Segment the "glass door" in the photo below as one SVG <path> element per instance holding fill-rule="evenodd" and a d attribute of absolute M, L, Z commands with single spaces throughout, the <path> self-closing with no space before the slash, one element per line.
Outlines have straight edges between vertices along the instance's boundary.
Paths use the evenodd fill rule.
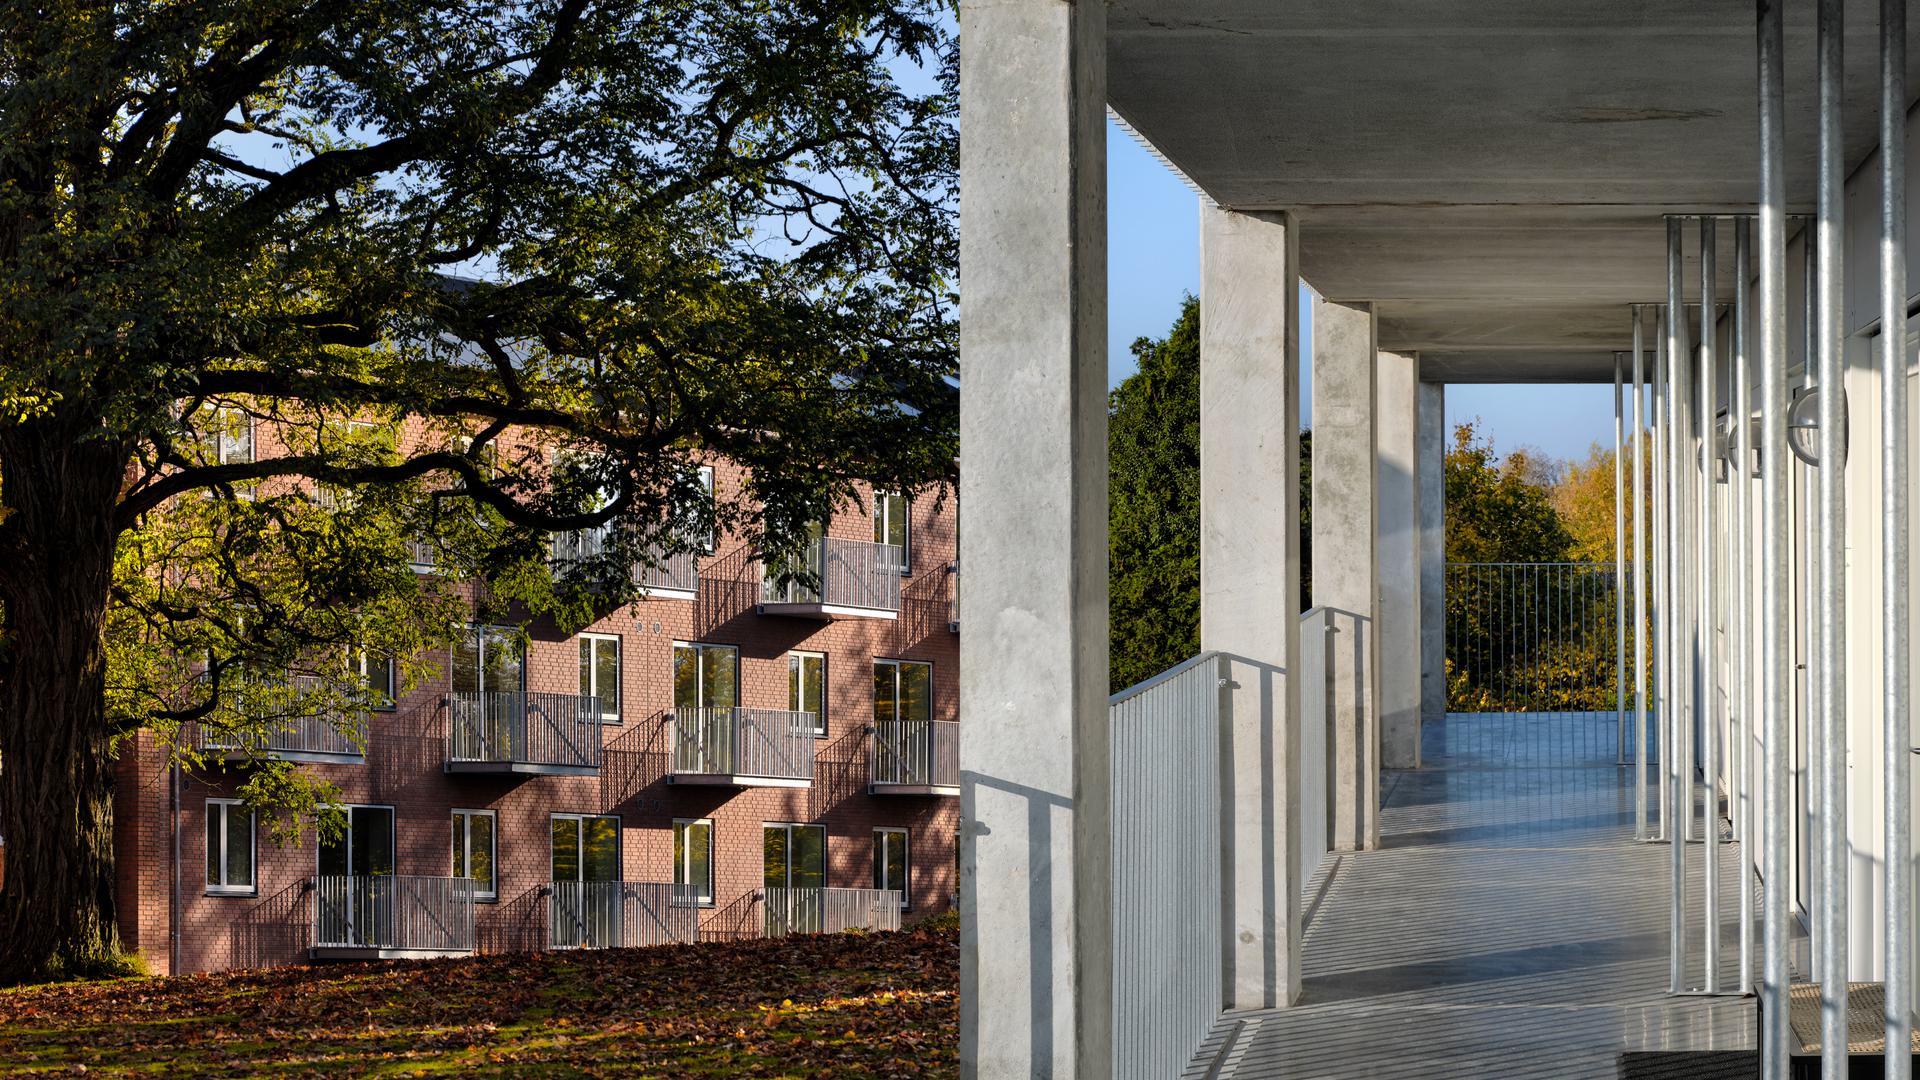
<path fill-rule="evenodd" d="M 791 933 L 816 933 L 822 930 L 821 890 L 825 883 L 826 829 L 820 824 L 767 824 L 763 831 L 763 880 L 766 891 L 765 910 L 768 936 L 780 936 Z"/>
<path fill-rule="evenodd" d="M 456 701 L 456 719 L 472 725 L 472 733 L 481 746 L 476 755 L 482 760 L 518 761 L 515 750 L 524 751 L 524 642 L 517 628 L 497 626 L 471 626 L 452 650 L 452 687 Z"/>
<path fill-rule="evenodd" d="M 317 864 L 321 882 L 317 897 L 322 944 L 380 947 L 391 945 L 394 860 L 394 810 L 389 807 L 355 806 L 347 809 L 348 825 L 341 835 L 321 839 Z"/>
<path fill-rule="evenodd" d="M 610 816 L 554 815 L 551 819 L 551 871 L 552 875 L 551 940 L 556 948 L 609 947 L 621 945 L 621 903 L 619 818 Z"/>

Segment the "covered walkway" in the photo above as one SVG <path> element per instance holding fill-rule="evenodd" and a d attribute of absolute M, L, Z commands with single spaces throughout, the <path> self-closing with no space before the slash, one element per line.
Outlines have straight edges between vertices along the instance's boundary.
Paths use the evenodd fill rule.
<path fill-rule="evenodd" d="M 1730 1056 L 1654 1059 L 1629 1056 L 1638 1051 L 1749 1051 L 1755 1043 L 1752 999 L 1668 997 L 1668 848 L 1635 841 L 1631 771 L 1615 764 L 1616 738 L 1613 714 L 1452 714 L 1424 729 L 1424 768 L 1385 775 L 1382 850 L 1327 858 L 1309 889 L 1300 1004 L 1288 1010 L 1228 1011 L 1217 1024 L 1188 1077 L 1258 1078 L 1715 1076 L 1739 1063 Z M 1738 963 L 1737 920 L 1725 923 L 1724 983 L 1734 985 Z M 1724 847 L 1723 893 L 1735 889 L 1736 848 Z"/>

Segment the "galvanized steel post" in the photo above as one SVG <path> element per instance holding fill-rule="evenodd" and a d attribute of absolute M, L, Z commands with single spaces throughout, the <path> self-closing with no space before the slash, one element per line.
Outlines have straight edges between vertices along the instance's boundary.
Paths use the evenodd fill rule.
<path fill-rule="evenodd" d="M 1614 607 L 1615 617 L 1615 685 L 1617 762 L 1626 764 L 1627 675 L 1625 666 L 1626 594 L 1626 568 L 1623 445 L 1623 391 L 1624 361 L 1617 353 L 1614 358 L 1614 443 L 1613 452 L 1615 557 Z"/>
<path fill-rule="evenodd" d="M 1696 585 L 1698 612 L 1696 636 L 1697 706 L 1705 801 L 1703 817 L 1703 988 L 1709 993 L 1719 992 L 1719 858 L 1718 793 L 1719 774 L 1718 671 L 1715 602 L 1715 495 L 1717 387 L 1716 372 L 1716 328 L 1717 222 L 1706 216 L 1699 222 L 1701 299 L 1701 320 L 1698 350 L 1698 411 L 1699 467 L 1695 530 L 1699 579 Z"/>
<path fill-rule="evenodd" d="M 1907 301 L 1905 167 L 1906 147 L 1906 0 L 1882 0 L 1880 35 L 1880 339 L 1881 437 L 1883 754 L 1883 823 L 1885 870 L 1883 882 L 1885 1026 L 1884 1075 L 1890 1080 L 1908 1080 L 1911 1075 L 1911 1007 L 1910 782 L 1909 561 L 1909 494 L 1906 338 Z"/>
<path fill-rule="evenodd" d="M 1646 440 L 1644 421 L 1645 372 L 1644 367 L 1643 307 L 1635 304 L 1631 310 L 1633 338 L 1633 421 L 1632 606 L 1634 630 L 1635 815 L 1636 839 L 1647 839 L 1647 800 L 1646 705 L 1647 683 L 1646 571 L 1644 511 L 1646 507 L 1643 447 Z"/>
<path fill-rule="evenodd" d="M 1684 305 L 1682 220 L 1667 218 L 1668 298 L 1667 344 L 1668 432 L 1669 521 L 1662 544 L 1667 549 L 1668 601 L 1669 678 L 1679 682 L 1678 660 L 1692 651 L 1678 648 L 1685 592 L 1679 580 L 1680 554 L 1677 546 L 1683 504 L 1682 469 L 1684 438 L 1679 420 L 1684 413 L 1680 407 L 1686 314 Z M 1671 752 L 1666 768 L 1675 827 L 1668 830 L 1670 849 L 1670 993 L 1684 992 L 1684 959 L 1686 951 L 1685 906 L 1685 850 L 1692 810 L 1689 780 L 1685 773 L 1687 733 L 1681 729 L 1680 694 L 1670 692 L 1665 713 Z"/>
<path fill-rule="evenodd" d="M 1751 487 L 1751 404 L 1750 341 L 1748 292 L 1751 280 L 1751 221 L 1743 217 L 1735 223 L 1732 378 L 1729 437 L 1733 447 L 1729 470 L 1729 496 L 1731 511 L 1730 555 L 1727 566 L 1730 585 L 1730 656 L 1732 663 L 1732 711 L 1737 720 L 1738 746 L 1731 765 L 1740 778 L 1735 814 L 1739 852 L 1740 957 L 1739 992 L 1745 995 L 1753 991 L 1753 952 L 1755 933 L 1753 902 L 1756 808 L 1753 768 L 1754 723 L 1752 714 L 1751 609 L 1752 547 L 1749 528 Z"/>

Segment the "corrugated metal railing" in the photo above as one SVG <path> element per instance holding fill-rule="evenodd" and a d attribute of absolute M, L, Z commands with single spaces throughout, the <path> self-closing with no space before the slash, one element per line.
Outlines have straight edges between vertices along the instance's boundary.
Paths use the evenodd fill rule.
<path fill-rule="evenodd" d="M 777 567 L 767 567 L 763 589 L 763 604 L 822 604 L 827 606 L 896 611 L 900 608 L 901 576 L 904 566 L 904 553 L 900 546 L 824 536 L 804 548 L 796 557 L 795 569 L 808 571 L 820 581 L 817 589 L 808 588 L 796 581 L 780 587 L 776 581 Z"/>
<path fill-rule="evenodd" d="M 679 708 L 673 711 L 672 771 L 680 774 L 749 776 L 776 779 L 811 780 L 814 775 L 815 719 L 812 712 L 738 708 Z"/>
<path fill-rule="evenodd" d="M 372 876 L 343 876 L 325 875 L 314 878 L 314 945 L 320 948 L 376 949 L 392 951 L 445 952 L 470 952 L 475 945 L 474 882 L 467 878 L 382 875 Z"/>
<path fill-rule="evenodd" d="M 676 899 L 677 886 L 667 883 L 609 881 L 556 881 L 549 884 L 549 948 L 624 948 L 694 942 L 697 935 L 698 909 Z"/>
<path fill-rule="evenodd" d="M 779 937 L 799 933 L 834 933 L 855 929 L 877 931 L 899 929 L 902 894 L 896 890 L 770 887 L 762 892 L 765 937 Z"/>
<path fill-rule="evenodd" d="M 1223 690 L 1230 676 L 1230 658 L 1207 652 L 1110 698 L 1112 790 L 1129 794 L 1113 800 L 1114 1066 L 1120 1080 L 1164 1080 L 1183 1071 L 1222 1008 L 1220 745 L 1230 703 Z"/>
<path fill-rule="evenodd" d="M 206 724 L 196 724 L 194 731 L 195 747 L 202 751 L 269 756 L 276 754 L 321 755 L 355 759 L 363 755 L 369 734 L 369 719 L 365 712 L 342 715 L 330 710 L 310 715 L 280 717 L 262 721 L 261 728 L 233 731 Z M 290 684 L 293 708 L 297 708 L 314 680 L 295 678 Z"/>
<path fill-rule="evenodd" d="M 690 550 L 668 554 L 656 547 L 650 551 L 647 563 L 634 566 L 634 580 L 644 588 L 692 592 L 698 589 L 697 555 Z M 552 559 L 559 564 L 598 557 L 606 550 L 606 534 L 602 529 L 554 534 L 552 538 Z"/>
<path fill-rule="evenodd" d="M 543 692 L 458 692 L 448 695 L 449 737 L 449 762 L 510 763 L 597 768 L 601 764 L 603 707 L 599 697 Z"/>
<path fill-rule="evenodd" d="M 1301 710 L 1299 722 L 1301 759 L 1301 888 L 1313 879 L 1328 850 L 1331 824 L 1329 765 L 1329 638 L 1335 630 L 1334 611 L 1319 606 L 1300 615 L 1300 646 L 1299 677 Z"/>
<path fill-rule="evenodd" d="M 877 721 L 873 726 L 871 759 L 873 783 L 877 785 L 954 786 L 959 785 L 959 723 L 952 721 Z"/>

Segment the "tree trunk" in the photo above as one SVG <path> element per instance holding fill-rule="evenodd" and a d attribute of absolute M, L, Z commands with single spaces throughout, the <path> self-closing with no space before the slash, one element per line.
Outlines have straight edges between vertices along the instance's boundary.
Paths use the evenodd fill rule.
<path fill-rule="evenodd" d="M 111 734 L 105 712 L 105 635 L 116 535 L 114 512 L 127 458 L 124 447 L 93 429 L 54 418 L 1 430 L 0 543 L 0 718 L 0 834 L 6 845 L 4 884 L 0 886 L 0 986 L 59 973 L 93 971 L 116 962 L 120 950 L 115 911 Z"/>

